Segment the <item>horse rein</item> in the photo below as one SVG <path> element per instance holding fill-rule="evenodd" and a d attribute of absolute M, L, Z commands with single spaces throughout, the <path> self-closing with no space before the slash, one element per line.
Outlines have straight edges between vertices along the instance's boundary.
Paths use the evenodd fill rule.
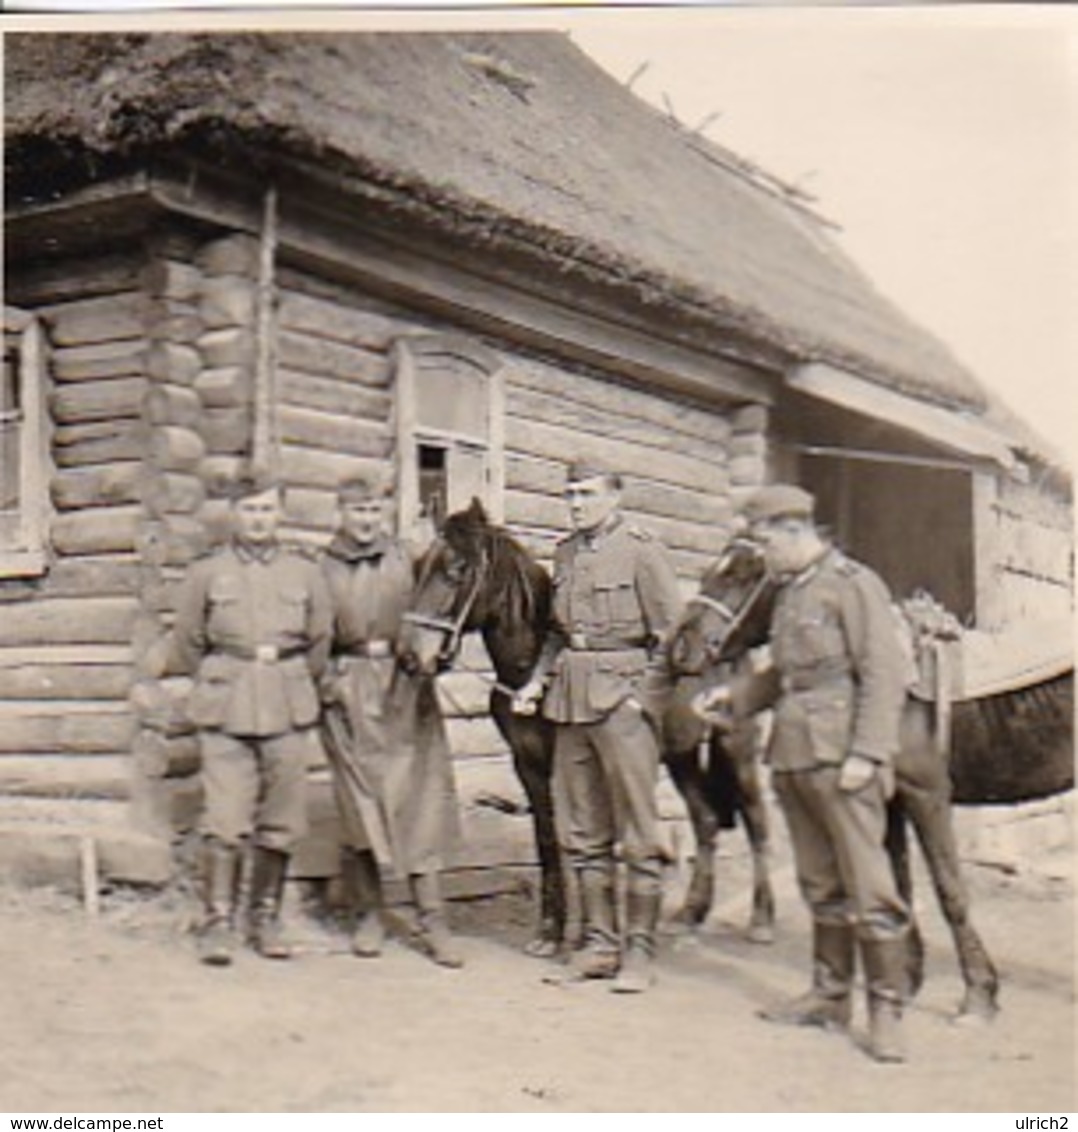
<path fill-rule="evenodd" d="M 717 664 L 722 658 L 726 645 L 742 626 L 767 586 L 772 581 L 769 574 L 765 569 L 735 613 L 728 605 L 720 600 L 704 594 L 697 594 L 689 599 L 688 605 L 701 605 L 719 614 L 727 624 L 722 643 L 712 656 L 712 663 Z"/>
<path fill-rule="evenodd" d="M 488 557 L 484 549 L 477 565 L 469 592 L 459 611 L 455 617 L 440 617 L 407 610 L 402 616 L 402 620 L 418 627 L 431 629 L 443 633 L 445 637 L 439 656 L 439 661 L 443 663 L 451 662 L 459 650 L 461 641 L 465 631 L 464 627 L 470 616 L 485 582 L 489 566 Z"/>

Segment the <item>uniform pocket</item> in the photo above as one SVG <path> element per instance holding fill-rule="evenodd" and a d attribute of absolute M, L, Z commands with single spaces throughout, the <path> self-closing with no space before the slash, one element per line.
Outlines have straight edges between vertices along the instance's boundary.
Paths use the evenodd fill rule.
<path fill-rule="evenodd" d="M 607 626 L 642 627 L 642 619 L 634 582 L 631 578 L 612 581 L 595 583 L 596 605 L 600 617 Z"/>
<path fill-rule="evenodd" d="M 839 692 L 813 700 L 805 705 L 808 730 L 814 755 L 819 762 L 833 764 L 842 762 L 848 753 L 852 736 L 852 701 L 849 694 Z"/>
<path fill-rule="evenodd" d="M 281 628 L 283 632 L 301 635 L 306 628 L 309 597 L 307 590 L 301 586 L 290 584 L 281 586 L 278 590 L 278 595 L 280 606 Z"/>

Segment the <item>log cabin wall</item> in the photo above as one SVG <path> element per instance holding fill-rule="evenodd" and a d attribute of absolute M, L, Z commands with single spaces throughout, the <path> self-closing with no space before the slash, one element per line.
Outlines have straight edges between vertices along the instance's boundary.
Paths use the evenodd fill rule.
<path fill-rule="evenodd" d="M 4 301 L 38 317 L 46 336 L 47 452 L 43 454 L 51 504 L 46 531 L 46 565 L 40 576 L 0 580 L 0 821 L 63 821 L 76 826 L 123 824 L 130 794 L 130 750 L 136 727 L 127 700 L 132 675 L 133 639 L 139 608 L 141 491 L 146 434 L 143 406 L 150 382 L 151 328 L 160 311 L 148 302 L 142 284 L 144 248 L 132 247 L 104 257 L 88 255 L 7 272 Z"/>

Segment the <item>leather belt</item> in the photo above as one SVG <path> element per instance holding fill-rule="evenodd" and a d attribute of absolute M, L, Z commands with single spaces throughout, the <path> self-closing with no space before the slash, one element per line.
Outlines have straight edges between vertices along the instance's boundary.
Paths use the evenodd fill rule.
<path fill-rule="evenodd" d="M 830 687 L 836 685 L 849 685 L 852 679 L 850 674 L 846 672 L 835 672 L 823 673 L 818 672 L 802 674 L 786 674 L 781 677 L 780 685 L 784 694 L 804 692 Z"/>
<path fill-rule="evenodd" d="M 214 652 L 239 659 L 264 663 L 272 663 L 307 654 L 308 650 L 307 646 L 299 646 L 281 647 L 274 645 L 264 644 L 249 648 L 238 646 L 233 646 L 226 648 L 215 648 Z"/>
<path fill-rule="evenodd" d="M 574 651 L 621 652 L 638 650 L 645 648 L 645 641 L 613 641 L 589 637 L 585 634 L 575 632 L 568 635 L 568 642 L 569 648 Z"/>
<path fill-rule="evenodd" d="M 336 655 L 375 659 L 384 659 L 393 656 L 393 641 L 386 639 L 372 639 L 351 644 L 339 650 Z"/>

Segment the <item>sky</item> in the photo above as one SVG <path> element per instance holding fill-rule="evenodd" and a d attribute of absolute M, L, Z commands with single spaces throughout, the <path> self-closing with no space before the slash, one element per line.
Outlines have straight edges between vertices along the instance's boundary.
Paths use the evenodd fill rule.
<path fill-rule="evenodd" d="M 1056 7 L 745 9 L 624 12 L 564 22 L 578 44 L 623 82 L 643 66 L 631 89 L 694 128 L 714 114 L 704 133 L 814 196 L 817 211 L 842 227 L 837 239 L 882 292 L 945 342 L 972 371 L 1078 467 L 1078 8 Z"/>

